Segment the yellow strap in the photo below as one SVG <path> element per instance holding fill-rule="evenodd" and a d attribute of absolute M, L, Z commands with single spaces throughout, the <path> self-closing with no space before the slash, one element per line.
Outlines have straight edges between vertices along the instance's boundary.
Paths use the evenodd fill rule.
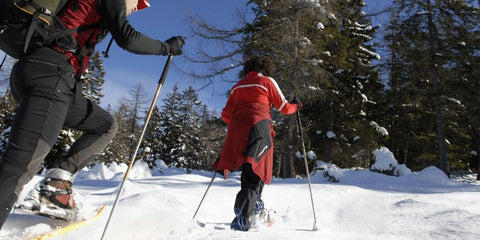
<path fill-rule="evenodd" d="M 14 1 L 14 5 L 19 9 L 28 14 L 32 15 L 34 14 L 33 10 L 28 10 L 27 7 L 31 5 L 27 5 L 26 7 L 21 7 L 15 2 Z M 50 25 L 51 19 L 51 17 L 47 15 L 43 14 L 40 14 L 39 18 L 45 22 L 46 24 Z M 34 9 L 33 7 L 30 8 Z M 41 17 L 44 16 L 46 17 Z"/>

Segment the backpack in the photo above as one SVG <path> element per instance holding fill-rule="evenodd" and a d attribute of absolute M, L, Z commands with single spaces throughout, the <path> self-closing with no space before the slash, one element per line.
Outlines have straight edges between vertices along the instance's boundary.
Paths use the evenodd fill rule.
<path fill-rule="evenodd" d="M 67 4 L 69 0 L 2 0 L 0 14 L 0 49 L 12 57 L 17 59 L 21 58 L 31 50 L 46 45 L 52 45 L 68 51 L 76 52 L 77 43 L 72 34 L 78 31 L 78 28 L 72 29 L 67 29 L 57 16 Z M 86 29 L 98 26 L 98 24 L 93 25 L 83 29 Z"/>

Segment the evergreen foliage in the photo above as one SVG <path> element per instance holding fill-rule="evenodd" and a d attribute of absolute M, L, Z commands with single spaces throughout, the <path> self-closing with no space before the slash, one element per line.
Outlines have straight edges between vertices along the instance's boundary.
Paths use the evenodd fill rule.
<path fill-rule="evenodd" d="M 370 43 L 376 30 L 362 12 L 363 1 L 298 1 L 294 0 L 268 1 L 250 1 L 255 17 L 253 21 L 245 25 L 241 49 L 245 58 L 255 55 L 263 54 L 272 56 L 276 62 L 277 70 L 273 76 L 289 100 L 296 96 L 303 102 L 302 119 L 305 128 L 307 148 L 315 151 L 323 161 L 335 163 L 343 167 L 356 166 L 368 167 L 373 159 L 371 152 L 377 148 L 384 137 L 377 122 L 377 103 L 382 101 L 384 85 L 381 81 L 379 73 L 371 63 L 379 58 Z M 276 125 L 275 173 L 284 177 L 305 173 L 301 162 L 296 160 L 295 154 L 300 148 L 297 125 L 294 117 L 275 115 Z"/>
<path fill-rule="evenodd" d="M 7 145 L 10 132 L 10 128 L 13 122 L 16 106 L 17 105 L 13 99 L 13 97 L 7 92 L 9 91 L 5 91 L 5 92 L 1 94 L 0 103 L 0 156 L 3 156 L 4 153 Z"/>
<path fill-rule="evenodd" d="M 478 71 L 474 70 L 478 62 L 479 39 L 478 35 L 479 27 L 478 7 L 474 7 L 475 1 L 418 1 L 400 0 L 394 2 L 388 34 L 384 37 L 389 44 L 390 57 L 388 64 L 390 71 L 389 88 L 386 92 L 387 96 L 388 114 L 393 118 L 385 120 L 391 134 L 387 146 L 392 150 L 399 161 L 416 170 L 433 165 L 440 167 L 447 175 L 451 170 L 468 170 L 470 166 L 478 166 L 478 156 L 471 154 L 472 150 L 478 149 L 478 80 Z"/>
<path fill-rule="evenodd" d="M 99 157 L 98 161 L 109 163 L 111 162 L 124 163 L 128 164 L 130 160 L 131 148 L 131 140 L 132 136 L 131 131 L 131 106 L 125 98 L 121 98 L 119 102 L 117 109 L 113 111 L 113 117 L 116 119 L 118 126 L 117 132 L 110 145 L 104 150 L 104 154 Z"/>
<path fill-rule="evenodd" d="M 82 76 L 82 90 L 83 96 L 95 103 L 100 104 L 101 102 L 101 98 L 104 96 L 102 92 L 104 81 L 105 83 L 105 72 L 101 56 L 97 50 L 91 58 L 89 65 L 85 72 Z"/>
<path fill-rule="evenodd" d="M 163 151 L 163 144 L 161 140 L 163 131 L 163 127 L 160 113 L 159 109 L 156 105 L 153 110 L 141 145 L 139 154 L 140 158 L 148 164 L 150 168 L 156 167 L 157 160 L 161 160 L 161 156 Z"/>

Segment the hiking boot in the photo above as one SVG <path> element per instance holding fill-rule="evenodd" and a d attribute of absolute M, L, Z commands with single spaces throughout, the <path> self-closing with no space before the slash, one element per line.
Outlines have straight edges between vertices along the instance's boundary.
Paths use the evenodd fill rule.
<path fill-rule="evenodd" d="M 63 219 L 67 220 L 71 220 L 75 215 L 75 201 L 73 197 L 72 182 L 72 174 L 64 170 L 60 169 L 48 169 L 43 182 L 40 187 L 40 214 L 46 215 L 51 217 Z"/>
<path fill-rule="evenodd" d="M 241 213 L 241 209 L 237 208 L 235 208 L 234 211 L 236 215 L 236 216 L 233 220 L 230 225 L 230 227 L 232 230 L 243 231 L 247 231 L 249 230 L 249 226 L 246 223 L 244 218 Z"/>
<path fill-rule="evenodd" d="M 41 187 L 40 193 L 40 197 L 41 201 L 47 201 L 59 207 L 68 209 L 72 209 L 76 206 L 73 197 L 72 183 L 69 181 L 61 179 L 57 179 L 47 178 L 44 183 Z"/>

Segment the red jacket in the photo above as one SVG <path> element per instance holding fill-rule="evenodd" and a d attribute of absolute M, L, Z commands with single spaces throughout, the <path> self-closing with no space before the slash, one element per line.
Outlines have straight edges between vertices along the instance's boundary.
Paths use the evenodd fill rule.
<path fill-rule="evenodd" d="M 61 13 L 59 17 L 67 29 L 74 28 L 91 24 L 101 23 L 101 17 L 98 11 L 98 7 L 97 0 L 86 0 L 84 1 L 70 1 Z M 100 27 L 96 27 L 83 31 L 73 33 L 73 36 L 77 42 L 77 47 L 79 52 L 83 48 L 87 41 L 92 44 L 96 44 L 100 40 L 99 38 L 102 33 L 102 29 Z M 85 54 L 82 65 L 78 56 L 78 52 L 66 51 L 62 49 L 58 49 L 61 51 L 68 57 L 71 64 L 74 68 L 76 73 L 83 73 L 88 66 L 88 65 L 93 48 L 89 48 Z"/>
<path fill-rule="evenodd" d="M 230 95 L 222 112 L 222 118 L 228 126 L 227 135 L 220 158 L 212 167 L 216 170 L 226 170 L 233 171 L 239 168 L 243 163 L 250 163 L 254 172 L 260 177 L 263 182 L 270 184 L 271 180 L 273 164 L 273 139 L 275 135 L 273 128 L 271 117 L 271 109 L 272 105 L 283 114 L 291 114 L 297 111 L 297 105 L 289 103 L 285 98 L 275 80 L 272 78 L 264 76 L 257 72 L 251 71 L 247 76 L 232 87 Z"/>

